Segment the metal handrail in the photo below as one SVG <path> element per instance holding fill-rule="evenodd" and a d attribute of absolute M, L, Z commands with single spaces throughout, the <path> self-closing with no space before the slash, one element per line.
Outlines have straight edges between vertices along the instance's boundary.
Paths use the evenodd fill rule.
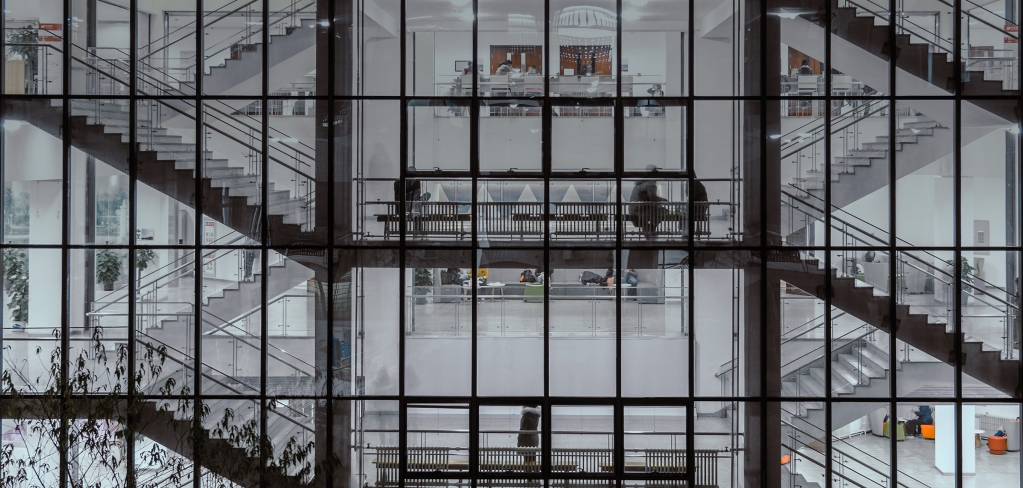
<path fill-rule="evenodd" d="M 162 279 L 170 276 L 194 264 L 195 260 L 193 260 L 181 265 L 170 271 L 158 277 L 153 279 L 147 284 L 137 286 L 136 290 L 152 285 Z M 102 300 L 114 294 L 129 288 L 130 284 L 111 292 L 97 300 L 92 303 L 103 303 Z M 107 302 L 101 307 L 91 312 L 100 312 L 108 306 L 117 303 L 120 298 Z M 228 252 L 215 257 L 208 262 L 216 261 L 222 257 L 230 255 L 231 249 L 227 249 Z M 244 236 L 238 236 L 230 242 L 234 242 L 240 239 L 244 239 Z M 128 298 L 127 293 L 121 298 Z M 151 276 L 155 271 L 147 276 Z M 163 267 L 171 266 L 169 264 Z"/>
<path fill-rule="evenodd" d="M 202 377 L 211 381 L 237 395 L 243 395 L 245 394 L 211 376 L 204 372 L 206 370 L 217 372 L 227 378 L 235 379 L 235 378 L 209 365 L 203 365 L 203 371 L 198 372 Z M 185 357 L 189 357 L 187 354 L 149 335 L 142 331 L 136 330 L 136 334 L 144 337 L 163 346 L 168 350 L 173 351 Z M 187 369 L 195 372 L 195 368 L 187 363 L 167 354 L 162 354 L 161 358 L 169 359 Z M 313 430 L 305 425 L 290 418 L 289 416 L 277 414 L 306 431 L 313 432 Z M 295 410 L 286 405 L 285 408 L 297 414 L 307 418 L 305 414 Z M 121 314 L 101 314 L 99 315 L 112 316 Z M 150 344 L 145 347 L 152 347 Z M 239 381 L 238 384 L 245 384 Z M 186 315 L 191 316 L 191 314 Z"/>
<path fill-rule="evenodd" d="M 831 472 L 830 474 L 841 478 L 848 483 L 850 483 L 860 488 L 868 488 L 850 479 L 839 473 L 835 472 Z M 810 461 L 811 463 L 816 465 L 826 471 L 826 466 L 813 459 L 809 457 L 801 457 L 802 460 Z M 782 442 L 781 446 L 793 452 L 798 452 L 798 448 L 794 448 Z M 809 446 L 808 444 L 804 443 L 804 445 Z"/>
<path fill-rule="evenodd" d="M 206 127 L 228 138 L 242 146 L 259 154 L 260 150 L 248 144 L 210 124 L 202 120 L 201 125 Z M 316 178 L 311 176 L 300 170 L 268 154 L 264 156 L 269 160 L 273 161 L 291 170 L 312 181 L 316 181 Z M 163 106 L 175 111 L 193 121 L 198 121 L 195 117 L 167 103 L 162 99 L 152 99 L 156 102 Z M 90 68 L 106 76 L 123 84 L 125 84 L 123 80 L 114 75 L 92 65 Z M 72 59 L 88 66 L 88 62 L 71 54 Z M 112 66 L 115 66 L 109 60 L 93 55 L 94 58 L 105 62 Z M 179 100 L 195 110 L 196 106 L 190 104 L 188 100 Z M 74 46 L 80 49 L 85 49 L 78 46 Z M 119 68 L 123 71 L 128 71 L 123 68 Z M 59 49 L 55 48 L 59 52 L 63 52 Z"/>
<path fill-rule="evenodd" d="M 242 339 L 223 329 L 229 326 L 242 331 L 246 335 L 259 339 L 258 337 L 243 330 L 234 323 L 259 311 L 255 310 L 244 314 L 240 317 L 231 321 L 227 321 L 208 311 L 203 311 L 204 315 L 208 315 L 222 322 L 220 325 L 202 318 L 203 322 L 211 325 L 215 329 L 202 334 L 205 335 L 211 335 L 216 331 L 222 332 L 241 341 Z M 314 369 L 315 372 L 315 366 L 274 345 L 268 343 L 268 345 L 299 362 Z M 266 306 L 272 305 L 286 298 L 295 297 L 306 297 L 301 295 L 290 295 L 286 294 L 280 296 L 269 302 Z M 259 350 L 259 346 L 248 343 L 243 340 L 244 343 Z M 284 361 L 271 355 L 271 356 L 280 361 Z M 297 370 L 296 366 L 288 365 Z"/>
<path fill-rule="evenodd" d="M 867 327 L 873 329 L 868 332 L 851 339 L 848 339 L 848 343 L 852 343 L 863 339 L 877 331 L 878 329 L 864 322 L 863 324 L 837 338 L 832 338 L 832 342 L 842 339 L 862 328 Z M 830 344 L 823 344 L 809 351 L 798 357 L 793 359 L 780 367 L 784 368 L 812 354 L 821 349 L 825 349 L 830 348 Z M 805 365 L 798 368 L 792 372 L 797 372 L 807 366 L 827 356 L 826 354 L 815 357 Z"/>
<path fill-rule="evenodd" d="M 194 259 L 192 261 L 179 266 L 173 270 L 149 281 L 147 283 L 138 285 L 137 288 L 138 289 L 148 286 L 159 280 L 167 277 L 180 270 L 184 267 L 195 262 Z M 186 258 L 190 255 L 188 254 L 180 258 L 159 268 L 155 269 L 151 272 L 143 276 L 139 277 L 144 280 L 163 269 L 174 265 L 174 263 Z M 97 298 L 94 302 L 104 302 L 105 299 L 118 292 L 126 290 L 131 285 L 125 285 L 112 291 L 101 297 Z M 233 236 L 234 238 L 226 244 L 219 245 L 229 245 L 241 239 L 246 238 L 243 236 Z M 225 235 L 221 239 L 232 237 L 231 235 Z"/>
<path fill-rule="evenodd" d="M 875 101 L 868 102 L 868 105 L 873 102 L 882 103 L 883 105 L 871 111 L 868 111 L 860 117 L 853 120 L 845 125 L 837 127 L 833 127 L 830 129 L 834 132 L 840 131 L 852 126 L 864 119 L 888 108 L 889 106 L 886 100 L 877 100 Z M 813 140 L 808 143 L 800 146 L 781 156 L 782 160 L 800 152 L 801 151 L 820 142 L 817 140 Z M 823 126 L 820 130 L 824 130 Z"/>
<path fill-rule="evenodd" d="M 781 343 L 783 345 L 787 343 L 819 328 L 828 324 L 822 323 L 813 326 L 812 328 L 806 330 L 796 335 L 783 340 Z M 820 319 L 824 318 L 826 314 L 822 314 L 804 323 L 797 327 L 802 327 L 808 325 L 806 324 L 815 323 Z M 848 313 L 843 311 L 840 314 L 832 316 L 832 320 L 839 318 L 847 314 Z"/>
<path fill-rule="evenodd" d="M 307 4 L 285 16 L 273 22 L 265 28 L 272 27 L 283 21 L 295 16 L 299 13 L 307 13 L 303 11 L 308 7 L 316 5 L 316 1 L 312 1 Z M 216 51 L 212 54 L 203 58 L 203 62 L 212 58 L 226 50 L 230 49 L 234 45 L 232 44 Z M 263 28 L 259 28 L 243 38 L 244 39 L 248 39 L 258 33 L 263 32 Z M 233 37 L 229 36 L 222 41 L 210 47 L 214 48 L 220 44 L 232 39 Z M 292 7 L 298 3 L 298 0 L 294 0 L 288 7 Z M 195 66 L 199 65 L 198 58 L 197 61 Z"/>
<path fill-rule="evenodd" d="M 848 453 L 837 448 L 832 445 L 832 452 L 836 452 L 843 455 L 864 466 L 875 473 L 880 475 L 887 479 L 891 479 L 889 475 L 879 471 Z M 809 433 L 787 421 L 781 420 L 783 424 L 800 433 L 815 438 L 814 434 Z M 864 454 L 874 460 L 883 463 L 884 461 L 875 457 L 869 453 L 847 443 L 844 444 Z M 900 470 L 898 475 L 903 476 L 923 484 L 922 482 Z M 782 407 L 783 410 L 790 415 L 798 416 L 789 411 Z M 909 486 L 899 482 L 898 485 L 905 486 Z M 808 447 L 810 446 L 804 442 L 799 441 Z M 822 433 L 827 433 L 821 428 Z M 833 434 L 832 438 L 837 438 Z"/>
<path fill-rule="evenodd" d="M 216 23 L 248 6 L 261 1 L 262 0 L 252 0 L 236 9 L 212 21 L 203 23 L 203 27 L 207 27 Z M 169 37 L 175 33 L 193 24 L 198 21 L 197 17 L 196 19 L 186 24 L 158 39 L 153 41 L 142 48 L 143 50 L 154 44 L 163 40 Z M 151 52 L 139 59 L 144 59 L 165 49 L 175 44 L 181 40 L 188 38 L 190 36 L 186 35 L 185 36 L 165 45 L 157 50 Z M 207 14 L 203 14 L 203 18 L 221 11 L 223 9 L 227 8 L 230 4 L 220 8 Z"/>
<path fill-rule="evenodd" d="M 846 2 L 853 5 L 858 8 L 863 10 L 880 19 L 888 22 L 888 16 L 882 13 L 876 12 L 864 6 L 859 4 L 852 0 L 846 0 Z M 931 32 L 925 27 L 918 25 L 911 21 L 907 22 L 921 29 L 935 39 L 940 39 L 948 41 L 951 45 L 951 41 L 940 37 L 937 33 Z M 902 23 L 897 25 L 907 32 L 921 38 L 926 38 L 904 27 L 906 19 L 902 17 Z M 932 42 L 927 43 L 932 45 L 948 54 L 952 53 L 952 48 L 946 48 L 939 44 Z M 883 6 L 876 3 L 871 0 L 865 0 L 878 8 L 884 9 L 880 12 L 887 12 L 887 6 Z"/>
<path fill-rule="evenodd" d="M 911 254 L 903 253 L 902 254 L 941 274 L 954 279 L 954 274 L 950 273 L 927 262 Z M 885 241 L 880 238 L 849 223 L 839 218 L 832 216 L 832 220 L 848 226 L 848 227 L 874 239 L 880 244 L 887 245 Z M 810 203 L 781 189 L 781 193 L 801 203 L 814 210 L 823 214 L 823 210 Z M 1001 299 L 983 289 L 974 287 L 974 289 L 1000 302 L 1014 310 L 1018 310 L 1018 306 Z M 1004 293 L 1009 294 L 1008 291 L 976 276 L 974 278 Z M 930 273 L 911 264 L 907 263 L 909 265 L 920 271 L 924 272 L 946 284 L 952 283 L 941 279 L 937 275 Z M 883 232 L 884 230 L 855 216 L 851 216 Z M 941 258 L 923 249 L 924 253 L 936 259 L 942 260 Z M 897 237 L 896 240 L 906 244 L 912 244 L 905 240 Z M 818 197 L 809 193 L 804 191 L 810 197 L 823 201 Z M 832 206 L 836 209 L 844 212 L 844 210 L 836 206 Z M 800 211 L 809 216 L 808 212 L 801 210 Z"/>
<path fill-rule="evenodd" d="M 813 118 L 811 120 L 781 136 L 783 146 L 799 142 L 791 138 L 793 134 L 797 134 L 806 132 L 805 128 L 809 126 L 819 124 L 820 126 L 813 129 L 810 133 L 815 133 L 824 129 L 825 121 L 823 118 Z M 853 111 L 842 114 L 837 117 L 832 119 L 832 125 L 836 122 L 856 115 L 857 111 Z M 888 101 L 883 99 L 869 99 L 865 100 L 855 100 L 852 102 L 862 102 L 869 107 L 871 105 L 875 103 L 883 103 Z M 842 105 L 843 106 L 853 105 L 850 102 Z M 788 142 L 784 141 L 789 138 Z"/>

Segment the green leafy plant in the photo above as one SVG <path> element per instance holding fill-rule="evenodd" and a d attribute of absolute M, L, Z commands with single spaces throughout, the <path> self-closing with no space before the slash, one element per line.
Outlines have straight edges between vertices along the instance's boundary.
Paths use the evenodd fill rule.
<path fill-rule="evenodd" d="M 24 250 L 9 248 L 4 251 L 3 258 L 5 288 L 10 299 L 7 305 L 10 311 L 13 320 L 19 322 L 26 322 L 28 318 L 28 301 L 29 297 L 28 276 L 28 257 Z"/>
<path fill-rule="evenodd" d="M 30 83 L 37 70 L 37 66 L 39 65 L 38 52 L 39 37 L 37 28 L 35 25 L 16 30 L 6 36 L 7 50 L 8 55 L 21 58 L 26 61 L 27 67 L 27 76 L 26 82 Z M 21 44 L 19 45 L 9 45 L 11 44 Z"/>
<path fill-rule="evenodd" d="M 428 287 L 432 287 L 434 283 L 432 270 L 428 268 L 415 268 L 414 278 L 415 294 L 418 295 L 425 295 L 429 294 L 430 290 Z M 416 298 L 416 304 L 422 304 L 426 303 L 427 298 Z"/>
<path fill-rule="evenodd" d="M 9 236 L 26 232 L 29 224 L 29 195 L 25 192 L 15 192 L 12 188 L 6 187 L 4 193 L 3 209 L 4 227 L 5 234 Z M 25 228 L 17 232 L 13 232 L 14 227 Z"/>
<path fill-rule="evenodd" d="M 138 285 L 140 289 L 141 287 L 142 272 L 146 270 L 149 266 L 149 264 L 156 260 L 156 255 L 153 250 L 145 248 L 136 249 L 136 257 L 135 266 L 138 272 Z"/>
<path fill-rule="evenodd" d="M 431 269 L 427 268 L 416 268 L 415 273 L 414 282 L 415 280 L 415 286 L 433 286 L 433 274 Z"/>
<path fill-rule="evenodd" d="M 175 358 L 174 349 L 140 331 L 133 358 L 126 344 L 111 343 L 102 326 L 91 327 L 92 336 L 77 344 L 69 361 L 63 361 L 60 345 L 39 345 L 15 368 L 4 368 L 0 377 L 0 395 L 6 435 L 18 439 L 17 451 L 6 439 L 0 450 L 0 487 L 56 486 L 62 452 L 67 454 L 66 474 L 70 488 L 128 487 L 151 488 L 191 485 L 193 472 L 193 458 L 205 468 L 199 484 L 213 487 L 258 486 L 263 478 L 268 486 L 312 486 L 313 477 L 329 477 L 339 464 L 335 455 L 314 464 L 314 442 L 309 434 L 293 433 L 286 439 L 272 439 L 260 430 L 261 413 L 271 419 L 290 418 L 292 422 L 311 422 L 296 410 L 297 400 L 283 404 L 271 398 L 264 408 L 252 400 L 238 399 L 225 408 L 211 409 L 210 403 L 198 400 L 191 389 L 194 370 Z M 136 466 L 146 468 L 128 471 L 129 443 L 135 443 Z M 60 328 L 53 330 L 53 342 L 60 343 Z M 261 454 L 268 461 L 265 468 L 259 469 Z M 129 374 L 128 363 L 135 363 L 135 374 Z M 204 373 L 204 381 L 220 381 Z M 191 458 L 175 454 L 182 452 L 194 453 Z"/>
<path fill-rule="evenodd" d="M 117 281 L 121 274 L 122 269 L 122 257 L 117 253 L 108 249 L 104 249 L 97 254 L 96 264 L 97 274 L 97 280 L 105 285 L 105 289 L 108 291 L 112 290 L 113 283 Z"/>

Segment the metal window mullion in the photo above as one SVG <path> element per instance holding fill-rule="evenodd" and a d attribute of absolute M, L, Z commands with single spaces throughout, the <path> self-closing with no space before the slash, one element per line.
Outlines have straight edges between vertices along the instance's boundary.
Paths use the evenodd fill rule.
<path fill-rule="evenodd" d="M 130 0 L 129 41 L 129 129 L 130 152 L 129 157 L 129 199 L 131 203 L 129 215 L 129 302 L 128 355 L 129 361 L 127 371 L 129 398 L 134 399 L 137 392 L 135 388 L 137 343 L 136 331 L 137 313 L 137 303 L 132 299 L 138 297 L 137 276 L 140 272 L 136 266 L 137 257 L 135 231 L 138 227 L 138 168 L 139 164 L 138 105 L 138 92 L 135 60 L 137 56 L 138 14 L 138 0 Z M 125 434 L 127 482 L 129 486 L 134 485 L 135 465 L 135 430 L 137 419 L 130 410 L 126 415 L 128 428 Z M 70 113 L 70 106 L 66 110 Z M 65 207 L 65 216 L 68 215 Z"/>
<path fill-rule="evenodd" d="M 833 459 L 832 452 L 833 442 L 832 401 L 833 396 L 831 351 L 833 338 L 832 323 L 832 298 L 834 291 L 834 277 L 838 276 L 837 271 L 833 272 L 831 231 L 832 227 L 831 212 L 832 184 L 831 180 L 832 158 L 832 87 L 831 62 L 832 4 L 831 0 L 825 0 L 825 67 L 824 71 L 825 85 L 825 133 L 824 137 L 825 147 L 824 200 L 825 290 L 825 365 L 824 386 L 825 416 L 824 420 L 825 440 L 825 488 L 833 488 Z M 846 266 L 842 261 L 841 266 Z"/>
<path fill-rule="evenodd" d="M 888 42 L 889 48 L 888 65 L 889 101 L 888 120 L 889 144 L 888 150 L 889 172 L 889 239 L 888 248 L 889 256 L 888 271 L 893 280 L 896 275 L 898 256 L 896 248 L 897 242 L 896 214 L 897 204 L 897 172 L 895 148 L 895 136 L 897 127 L 896 110 L 897 106 L 896 89 L 896 23 L 897 0 L 889 0 L 888 7 Z M 897 323 L 897 293 L 890 293 L 895 287 L 889 287 L 888 317 L 890 317 L 888 326 L 889 344 L 889 419 L 895 419 L 897 410 Z M 890 471 L 893 486 L 898 486 L 897 451 L 897 435 L 889 435 Z M 891 432 L 898 432 L 896 422 L 892 422 Z"/>
<path fill-rule="evenodd" d="M 62 62 L 62 126 L 65 130 L 62 136 L 62 170 L 64 178 L 62 196 L 62 208 L 65 213 L 62 228 L 62 245 L 67 245 L 69 234 L 69 221 L 66 211 L 69 204 L 68 193 L 70 189 L 67 177 L 70 172 L 71 142 L 72 137 L 70 129 L 70 62 L 71 40 L 69 34 L 72 28 L 72 0 L 63 0 L 64 14 L 62 45 L 63 49 Z M 69 320 L 70 308 L 70 288 L 67 280 L 61 280 L 61 314 L 60 353 L 61 359 L 59 385 L 58 391 L 65 392 L 69 389 L 70 359 L 70 324 Z M 61 486 L 67 486 L 70 480 L 69 466 L 71 461 L 68 455 L 70 444 L 70 422 L 68 418 L 69 409 L 68 402 L 60 402 L 59 465 L 58 479 Z M 68 277 L 70 270 L 70 262 L 66 248 L 61 251 L 62 268 Z M 3 18 L 6 27 L 6 14 Z"/>
<path fill-rule="evenodd" d="M 327 190 L 327 216 L 326 229 L 316 230 L 314 235 L 322 235 L 326 245 L 326 296 L 324 300 L 326 311 L 326 370 L 321 373 L 325 377 L 326 417 L 323 428 L 328 451 L 321 459 L 332 460 L 351 453 L 335 453 L 334 424 L 334 411 L 335 407 L 333 366 L 334 360 L 334 316 L 335 308 L 334 299 L 335 281 L 340 278 L 336 274 L 334 259 L 335 229 L 335 193 L 334 182 L 335 170 L 334 166 L 335 156 L 335 115 L 337 111 L 335 96 L 337 91 L 337 70 L 333 68 L 336 57 L 337 22 L 336 1 L 327 1 L 327 16 L 328 20 L 326 53 L 328 62 L 326 64 L 332 68 L 327 71 L 327 105 L 325 114 L 315 114 L 316 118 L 326 122 L 326 147 L 327 185 L 323 185 Z M 350 375 L 349 396 L 359 395 L 356 386 L 358 382 L 355 375 Z M 358 53 L 358 62 L 364 63 L 360 49 L 363 43 L 347 46 Z M 324 480 L 323 487 L 334 488 L 334 476 L 323 476 Z M 355 273 L 349 273 L 350 279 L 349 293 L 355 290 Z M 364 1 L 357 20 L 361 28 L 363 20 Z M 344 426 L 346 436 L 350 436 L 350 424 Z M 364 29 L 359 28 L 360 40 L 364 40 Z M 351 405 L 346 405 L 349 416 L 354 410 Z M 360 81 L 357 90 L 361 94 L 361 76 L 357 76 Z M 307 183 L 316 188 L 317 180 Z M 349 227 L 347 235 L 354 235 L 350 232 L 356 230 Z M 317 57 L 322 56 L 318 45 L 317 47 Z M 268 201 L 264 200 L 267 210 L 269 209 Z M 350 163 L 354 166 L 356 160 L 352 159 Z M 349 257 L 345 265 L 352 262 Z M 353 54 L 349 59 L 357 59 Z M 347 102 L 354 106 L 357 102 Z M 357 147 L 362 150 L 361 142 Z M 322 284 L 316 288 L 322 290 Z M 352 363 L 350 371 L 355 369 Z M 350 400 L 340 400 L 344 402 L 350 402 Z M 353 311 L 349 309 L 349 316 Z M 329 462 L 327 466 L 334 466 Z M 333 470 L 326 470 L 328 474 Z"/>
<path fill-rule="evenodd" d="M 551 308 L 550 295 L 552 278 L 551 259 L 550 210 L 551 193 L 550 189 L 553 161 L 552 119 L 553 108 L 550 102 L 550 82 L 552 70 L 556 68 L 552 60 L 552 51 L 550 37 L 550 14 L 551 0 L 543 0 L 544 6 L 544 76 L 543 104 L 541 108 L 542 132 L 541 148 L 542 152 L 542 169 L 544 186 L 543 209 L 543 267 L 544 276 L 543 307 L 543 386 L 542 419 L 548 419 L 541 422 L 541 473 L 544 480 L 549 480 L 551 475 L 552 429 L 552 407 L 550 399 L 550 322 Z"/>
<path fill-rule="evenodd" d="M 614 267 L 618 271 L 619 285 L 614 288 L 615 310 L 615 386 L 616 396 L 614 406 L 613 454 L 615 479 L 621 480 L 624 473 L 624 408 L 622 402 L 622 317 L 621 283 L 625 281 L 621 279 L 623 236 L 621 221 L 621 199 L 615 202 L 615 213 L 614 228 L 615 232 Z M 616 6 L 616 57 L 615 70 L 616 90 L 612 107 L 614 134 L 613 133 L 614 148 L 613 155 L 614 159 L 615 185 L 620 189 L 622 185 L 622 175 L 624 171 L 623 137 L 624 115 L 622 90 L 623 24 L 622 14 L 623 0 L 615 0 Z"/>
<path fill-rule="evenodd" d="M 263 306 L 260 307 L 261 332 L 260 343 L 260 444 L 259 452 L 262 487 L 268 487 L 267 476 L 269 459 L 266 447 L 271 443 L 268 430 L 268 408 L 267 389 L 268 359 L 266 353 L 268 342 L 268 309 L 267 305 L 269 299 L 267 290 L 269 279 L 268 267 L 270 232 L 268 214 L 268 189 L 267 180 L 269 169 L 268 147 L 269 115 L 269 101 L 267 96 L 270 90 L 269 77 L 270 24 L 269 19 L 270 0 L 262 0 L 262 53 L 261 114 L 261 174 L 259 179 L 261 196 L 259 217 L 260 217 L 261 270 L 262 274 L 260 281 L 261 285 L 260 293 Z"/>
<path fill-rule="evenodd" d="M 469 167 L 471 175 L 472 211 L 470 216 L 471 230 L 471 257 L 473 266 L 472 285 L 471 327 L 469 429 L 469 464 L 468 469 L 469 487 L 476 487 L 479 470 L 479 437 L 478 370 L 478 305 L 477 301 L 478 289 L 478 270 L 482 255 L 478 232 L 478 221 L 479 217 L 477 195 L 478 178 L 480 171 L 479 161 L 480 113 L 479 93 L 474 89 L 471 94 L 471 101 L 469 109 L 470 122 Z M 471 33 L 472 59 L 470 67 L 474 81 L 478 78 L 478 69 L 472 69 L 478 59 L 479 39 L 479 0 L 471 0 L 472 24 Z"/>
<path fill-rule="evenodd" d="M 962 281 L 962 241 L 961 237 L 962 201 L 961 168 L 962 161 L 961 138 L 963 79 L 965 68 L 962 52 L 964 44 L 962 28 L 962 2 L 956 1 L 954 5 L 955 45 L 954 57 L 955 63 L 954 122 L 953 133 L 954 137 L 953 158 L 954 173 L 953 182 L 954 204 L 953 241 L 956 248 L 954 255 L 955 262 L 954 271 L 956 285 L 954 292 L 954 354 L 955 362 L 953 366 L 954 376 L 953 380 L 955 401 L 955 430 L 957 442 L 955 476 L 956 486 L 963 486 L 963 451 L 967 446 L 961 445 L 963 437 L 962 433 L 964 428 L 962 416 L 963 409 L 962 392 L 962 365 L 965 360 L 962 349 L 963 336 L 962 325 L 963 305 L 960 297 L 963 292 Z M 892 134 L 892 141 L 896 139 L 896 134 Z"/>
<path fill-rule="evenodd" d="M 686 55 L 682 62 L 685 84 L 679 93 L 684 99 L 682 106 L 685 111 L 684 118 L 684 156 L 685 170 L 687 175 L 688 211 L 689 218 L 687 223 L 689 235 L 686 256 L 689 262 L 688 270 L 682 269 L 686 274 L 682 292 L 682 303 L 685 308 L 682 327 L 686 334 L 688 355 L 687 360 L 687 394 L 689 401 L 686 416 L 685 432 L 686 466 L 695 466 L 695 427 L 696 403 L 691 400 L 696 397 L 695 380 L 696 361 L 695 356 L 694 290 L 695 276 L 695 222 L 694 207 L 692 203 L 693 177 L 695 169 L 693 131 L 694 105 L 691 100 L 694 90 L 695 74 L 692 66 L 686 66 L 686 60 L 690 63 L 695 59 L 694 41 L 695 23 L 695 0 L 688 0 L 687 5 L 688 16 L 686 32 L 681 33 Z M 695 486 L 695 470 L 686 469 L 686 486 Z M 685 291 L 687 283 L 689 292 L 687 297 Z M 732 23 L 738 23 L 733 15 Z M 735 85 L 733 72 L 733 91 Z"/>
<path fill-rule="evenodd" d="M 406 257 L 405 253 L 406 239 L 406 218 L 398 218 L 399 233 L 398 248 L 398 280 L 399 284 L 398 297 L 398 353 L 398 397 L 399 401 L 398 440 L 399 453 L 398 460 L 398 488 L 405 488 L 405 479 L 407 475 L 407 404 L 405 400 L 405 353 L 406 301 L 404 297 Z M 408 138 L 407 55 L 407 0 L 399 0 L 400 19 L 399 40 L 400 61 L 399 70 L 400 74 L 399 89 L 400 108 L 399 141 L 399 187 L 404 189 L 406 172 L 408 161 Z M 404 215 L 404 191 L 401 191 L 396 203 L 400 207 L 396 209 L 399 215 Z"/>
<path fill-rule="evenodd" d="M 193 403 L 192 436 L 192 488 L 201 488 L 202 464 L 193 460 L 200 459 L 200 448 L 204 439 L 202 392 L 202 362 L 202 283 L 203 279 L 201 246 L 202 242 L 204 217 L 202 180 L 204 169 L 203 153 L 205 149 L 203 120 L 204 110 L 202 94 L 203 87 L 204 29 L 204 0 L 197 0 L 195 41 L 197 54 L 194 98 L 196 107 L 195 146 L 194 200 L 193 205 L 194 216 L 193 249 L 193 311 L 194 315 L 193 330 L 193 338 L 194 350 L 192 354 L 193 367 L 192 394 L 195 399 Z"/>

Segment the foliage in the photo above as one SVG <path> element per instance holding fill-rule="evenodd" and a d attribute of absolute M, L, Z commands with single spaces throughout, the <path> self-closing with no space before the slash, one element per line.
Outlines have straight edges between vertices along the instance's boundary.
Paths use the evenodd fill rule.
<path fill-rule="evenodd" d="M 28 274 L 28 257 L 25 251 L 13 248 L 6 248 L 3 253 L 4 279 L 6 291 L 10 299 L 7 305 L 14 321 L 23 322 L 28 321 L 28 301 L 29 297 Z"/>
<path fill-rule="evenodd" d="M 125 205 L 127 200 L 127 189 L 123 186 L 118 186 L 112 191 L 99 193 L 96 197 L 96 207 L 97 233 L 104 235 L 113 237 L 122 235 L 121 222 L 118 213 Z"/>
<path fill-rule="evenodd" d="M 135 265 L 141 276 L 141 272 L 146 270 L 151 262 L 155 261 L 156 255 L 153 250 L 146 248 L 141 248 L 136 250 L 136 261 Z"/>
<path fill-rule="evenodd" d="M 416 268 L 414 278 L 414 286 L 433 286 L 434 283 L 432 270 L 428 268 Z"/>
<path fill-rule="evenodd" d="M 116 282 L 121 275 L 122 262 L 122 258 L 120 254 L 109 249 L 104 249 L 97 254 L 96 259 L 97 279 L 100 283 L 109 284 Z"/>
<path fill-rule="evenodd" d="M 5 234 L 12 235 L 12 227 L 16 226 L 21 227 L 27 227 L 29 224 L 29 195 L 25 192 L 19 192 L 15 193 L 11 187 L 6 187 L 4 193 L 3 209 L 4 227 Z"/>
<path fill-rule="evenodd" d="M 977 271 L 980 269 L 971 265 L 966 257 L 961 257 L 961 261 L 960 263 L 962 280 L 968 283 L 972 283 Z M 950 268 L 953 264 L 953 260 L 947 260 L 946 263 Z"/>
<path fill-rule="evenodd" d="M 10 33 L 6 38 L 6 43 L 11 44 L 37 44 L 39 39 L 37 27 L 29 27 L 20 29 Z M 34 58 L 36 54 L 36 48 L 33 46 L 8 46 L 7 48 L 10 53 L 30 60 Z"/>
<path fill-rule="evenodd" d="M 268 435 L 260 432 L 260 410 L 267 416 L 267 425 L 280 418 L 300 416 L 293 410 L 270 399 L 262 410 L 258 400 L 239 399 L 213 412 L 209 403 L 197 401 L 192 393 L 194 369 L 182 367 L 181 352 L 138 330 L 134 362 L 122 337 L 107 337 L 104 328 L 98 325 L 84 341 L 75 341 L 65 369 L 61 367 L 63 354 L 59 329 L 54 330 L 52 341 L 42 341 L 14 367 L 4 368 L 0 382 L 0 413 L 13 429 L 4 433 L 16 437 L 19 443 L 5 442 L 0 450 L 0 486 L 56 486 L 61 466 L 65 467 L 71 488 L 128 487 L 154 488 L 190 484 L 194 472 L 192 459 L 176 453 L 191 453 L 205 468 L 201 485 L 215 487 L 259 485 L 261 473 L 269 486 L 293 486 L 330 471 L 337 461 L 313 466 L 314 441 L 299 433 L 275 444 Z M 201 380 L 206 384 L 234 384 L 231 379 L 223 381 L 207 371 Z M 132 445 L 136 454 L 135 471 L 128 471 Z M 269 462 L 265 470 L 259 467 L 261 452 Z M 312 425 L 311 417 L 294 421 Z M 225 385 L 226 393 L 240 393 Z M 62 453 L 66 453 L 66 464 L 61 465 Z M 133 362 L 136 370 L 128 371 Z"/>

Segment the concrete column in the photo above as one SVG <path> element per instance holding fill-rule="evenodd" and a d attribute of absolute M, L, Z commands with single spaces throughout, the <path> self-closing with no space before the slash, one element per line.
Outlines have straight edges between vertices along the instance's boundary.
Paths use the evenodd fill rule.
<path fill-rule="evenodd" d="M 935 466 L 944 476 L 954 476 L 956 471 L 956 452 L 957 444 L 961 446 L 962 452 L 962 467 L 964 476 L 975 474 L 976 451 L 975 444 L 975 405 L 963 405 L 961 413 L 963 429 L 957 441 L 955 423 L 956 409 L 954 405 L 936 405 L 934 418 L 935 436 Z"/>
<path fill-rule="evenodd" d="M 59 252 L 49 249 L 28 249 L 29 286 L 29 327 L 50 329 L 61 327 L 61 307 L 53 305 L 59 295 L 62 274 Z M 60 243 L 61 233 L 62 184 L 60 180 L 26 181 L 25 186 L 29 194 L 30 206 L 29 236 L 32 243 Z"/>

